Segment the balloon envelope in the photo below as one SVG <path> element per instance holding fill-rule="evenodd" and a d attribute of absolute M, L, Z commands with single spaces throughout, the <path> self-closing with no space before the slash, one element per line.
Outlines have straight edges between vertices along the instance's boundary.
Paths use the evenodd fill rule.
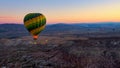
<path fill-rule="evenodd" d="M 38 38 L 38 34 L 42 31 L 44 30 L 46 23 L 46 19 L 44 15 L 40 13 L 31 13 L 27 14 L 24 18 L 24 25 L 28 31 L 29 31 L 32 36 L 33 34 L 33 38 L 36 39 Z"/>

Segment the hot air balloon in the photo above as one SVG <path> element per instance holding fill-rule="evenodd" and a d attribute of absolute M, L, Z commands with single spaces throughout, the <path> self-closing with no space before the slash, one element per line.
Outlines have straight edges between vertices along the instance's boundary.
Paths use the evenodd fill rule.
<path fill-rule="evenodd" d="M 38 38 L 39 32 L 40 34 L 42 30 L 43 31 L 45 27 L 46 23 L 46 19 L 44 15 L 40 13 L 31 13 L 27 14 L 24 18 L 24 25 L 26 28 L 30 33 L 33 37 L 34 40 L 37 40 Z"/>

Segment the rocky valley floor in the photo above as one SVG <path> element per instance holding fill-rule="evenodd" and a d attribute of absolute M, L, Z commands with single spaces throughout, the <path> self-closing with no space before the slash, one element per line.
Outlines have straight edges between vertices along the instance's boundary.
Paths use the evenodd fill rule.
<path fill-rule="evenodd" d="M 120 68 L 120 40 L 119 38 L 111 37 L 107 38 L 103 37 L 97 38 L 86 38 L 60 37 L 52 37 L 44 36 L 40 37 L 37 41 L 37 44 L 34 44 L 32 38 L 28 36 L 25 37 L 12 39 L 0 39 L 0 68 Z"/>

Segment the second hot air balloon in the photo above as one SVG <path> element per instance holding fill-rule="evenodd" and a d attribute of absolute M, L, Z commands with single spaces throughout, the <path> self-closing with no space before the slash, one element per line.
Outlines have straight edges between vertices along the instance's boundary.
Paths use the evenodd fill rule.
<path fill-rule="evenodd" d="M 24 25 L 26 28 L 30 33 L 33 37 L 34 40 L 37 40 L 39 33 L 44 30 L 46 23 L 46 19 L 44 15 L 40 13 L 31 13 L 27 14 L 24 18 Z"/>

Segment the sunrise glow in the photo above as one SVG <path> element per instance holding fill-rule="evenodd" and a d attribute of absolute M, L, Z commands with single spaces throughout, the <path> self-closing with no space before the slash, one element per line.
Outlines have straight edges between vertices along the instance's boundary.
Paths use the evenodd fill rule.
<path fill-rule="evenodd" d="M 0 18 L 0 23 L 16 23 L 23 24 L 23 20 L 24 16 L 28 13 L 32 13 L 37 12 L 42 13 L 46 16 L 48 25 L 49 24 L 54 23 L 81 23 L 98 22 L 120 22 L 120 0 L 65 0 L 67 1 L 63 0 L 42 0 L 44 1 L 38 0 L 35 1 L 31 0 L 23 0 L 17 1 L 19 0 L 13 0 L 8 2 L 7 0 L 2 0 L 0 3 L 0 11 L 1 9 Z M 5 5 L 6 4 L 8 5 Z"/>

